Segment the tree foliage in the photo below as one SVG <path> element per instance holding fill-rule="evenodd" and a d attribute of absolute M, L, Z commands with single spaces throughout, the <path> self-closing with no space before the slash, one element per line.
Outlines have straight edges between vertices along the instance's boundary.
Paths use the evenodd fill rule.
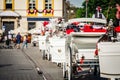
<path fill-rule="evenodd" d="M 102 8 L 102 12 L 104 15 L 108 20 L 111 19 L 115 19 L 116 9 L 115 5 L 116 3 L 120 4 L 120 0 L 89 0 L 87 6 L 88 17 L 92 17 L 92 16 L 95 12 L 96 11 L 96 7 L 99 6 Z M 83 7 L 84 8 L 79 8 L 76 12 L 76 17 L 85 17 L 86 7 L 86 1 L 84 1 L 82 5 Z"/>
<path fill-rule="evenodd" d="M 79 18 L 80 17 L 84 17 L 85 16 L 83 8 L 78 8 L 80 9 L 77 9 L 76 13 L 76 17 Z"/>

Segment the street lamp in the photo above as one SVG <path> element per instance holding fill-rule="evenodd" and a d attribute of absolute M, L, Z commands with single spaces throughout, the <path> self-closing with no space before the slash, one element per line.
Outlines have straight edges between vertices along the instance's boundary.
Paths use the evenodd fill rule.
<path fill-rule="evenodd" d="M 88 11 L 87 13 L 87 9 L 88 1 L 90 0 L 86 0 L 86 17 L 87 19 Z"/>

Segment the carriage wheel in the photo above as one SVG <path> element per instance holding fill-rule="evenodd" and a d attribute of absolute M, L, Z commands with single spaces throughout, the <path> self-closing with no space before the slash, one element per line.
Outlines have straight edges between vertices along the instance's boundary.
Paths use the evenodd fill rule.
<path fill-rule="evenodd" d="M 96 76 L 100 76 L 100 69 L 98 65 L 96 65 L 95 64 L 94 69 L 93 75 Z"/>
<path fill-rule="evenodd" d="M 36 45 L 36 43 L 33 43 L 34 48 Z"/>
<path fill-rule="evenodd" d="M 51 55 L 49 54 L 48 60 L 51 61 Z"/>
<path fill-rule="evenodd" d="M 67 79 L 68 78 L 67 74 L 68 76 L 68 72 L 66 71 L 64 71 L 63 74 L 64 79 Z"/>
<path fill-rule="evenodd" d="M 67 73 L 66 66 L 66 62 L 64 62 L 63 65 L 63 78 L 66 79 L 67 79 Z"/>
<path fill-rule="evenodd" d="M 68 80 L 72 80 L 72 52 L 71 47 L 68 47 L 67 51 L 68 55 L 68 72 L 66 72 L 65 71 L 65 76 L 66 74 L 67 73 L 68 74 L 67 77 L 68 75 Z"/>
<path fill-rule="evenodd" d="M 45 60 L 46 58 L 45 50 L 42 50 L 42 59 Z"/>

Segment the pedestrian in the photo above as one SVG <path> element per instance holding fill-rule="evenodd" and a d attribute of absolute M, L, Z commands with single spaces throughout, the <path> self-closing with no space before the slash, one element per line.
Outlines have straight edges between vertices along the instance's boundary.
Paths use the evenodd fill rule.
<path fill-rule="evenodd" d="M 16 37 L 17 49 L 20 49 L 21 37 L 20 33 L 18 33 Z"/>
<path fill-rule="evenodd" d="M 8 48 L 9 48 L 10 44 L 7 34 L 5 37 L 5 47 Z"/>
<path fill-rule="evenodd" d="M 15 37 L 14 42 L 14 48 L 17 48 L 17 41 Z"/>
<path fill-rule="evenodd" d="M 117 9 L 116 14 L 116 20 L 114 24 L 115 27 L 120 26 L 120 4 L 117 3 L 116 6 L 116 11 Z"/>
<path fill-rule="evenodd" d="M 24 47 L 25 45 L 27 49 L 28 46 L 27 44 L 28 42 L 28 36 L 26 35 L 24 35 L 23 40 L 22 50 Z"/>
<path fill-rule="evenodd" d="M 2 41 L 2 34 L 0 32 L 0 44 Z"/>
<path fill-rule="evenodd" d="M 10 32 L 8 34 L 8 39 L 10 44 L 11 44 L 12 38 L 12 36 Z"/>

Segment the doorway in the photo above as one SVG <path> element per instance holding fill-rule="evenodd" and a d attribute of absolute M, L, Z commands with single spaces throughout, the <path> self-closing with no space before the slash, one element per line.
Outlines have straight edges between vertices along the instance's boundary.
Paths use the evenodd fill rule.
<path fill-rule="evenodd" d="M 10 30 L 14 30 L 14 22 L 13 21 L 9 22 L 5 22 L 7 21 L 3 22 L 3 26 L 5 26 L 5 35 L 7 35 Z"/>

